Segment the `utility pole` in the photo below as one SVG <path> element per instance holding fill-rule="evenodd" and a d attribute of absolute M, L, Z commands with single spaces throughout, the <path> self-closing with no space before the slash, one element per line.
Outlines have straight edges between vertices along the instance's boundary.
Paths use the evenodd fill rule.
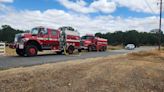
<path fill-rule="evenodd" d="M 158 50 L 161 50 L 161 26 L 162 22 L 161 24 L 162 20 L 162 2 L 163 4 L 162 0 L 160 0 L 160 14 L 159 27 L 159 37 L 158 41 L 159 39 Z"/>

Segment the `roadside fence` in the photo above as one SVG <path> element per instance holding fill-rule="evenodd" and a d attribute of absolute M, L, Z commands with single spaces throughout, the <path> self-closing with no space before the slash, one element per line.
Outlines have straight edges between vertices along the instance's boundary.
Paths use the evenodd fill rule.
<path fill-rule="evenodd" d="M 5 43 L 1 42 L 0 43 L 0 55 L 5 55 L 6 50 L 5 49 L 6 45 L 5 47 Z"/>

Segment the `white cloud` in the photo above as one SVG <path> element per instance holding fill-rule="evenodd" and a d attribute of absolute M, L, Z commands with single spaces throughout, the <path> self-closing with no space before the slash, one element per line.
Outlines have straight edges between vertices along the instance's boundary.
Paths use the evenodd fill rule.
<path fill-rule="evenodd" d="M 27 11 L 13 12 L 9 13 L 6 15 L 0 15 L 0 21 L 1 19 L 0 25 L 8 24 L 17 29 L 22 29 L 26 30 L 36 26 L 44 26 L 48 27 L 57 28 L 63 26 L 71 26 L 77 29 L 83 35 L 89 33 L 104 32 L 102 33 L 109 32 L 113 32 L 117 30 L 121 30 L 126 31 L 126 30 L 135 29 L 141 31 L 150 31 L 151 29 L 158 28 L 158 18 L 154 16 L 151 17 L 137 18 L 130 17 L 125 19 L 125 18 L 110 16 L 112 15 L 105 16 L 101 16 L 93 17 L 95 18 L 85 15 L 72 13 L 68 13 L 61 10 L 51 9 L 50 9 L 43 12 L 39 11 L 31 11 L 25 10 Z"/>
<path fill-rule="evenodd" d="M 75 2 L 67 0 L 60 0 L 61 5 L 62 4 L 69 9 L 70 9 L 77 12 L 66 12 L 62 10 L 50 9 L 47 10 L 42 12 L 39 10 L 31 11 L 27 10 L 17 11 L 13 9 L 13 7 L 7 5 L 2 3 L 1 4 L 2 0 L 0 0 L 0 12 L 6 12 L 2 14 L 0 14 L 0 21 L 1 19 L 0 25 L 10 25 L 15 28 L 17 29 L 21 29 L 26 30 L 36 26 L 44 26 L 48 27 L 57 28 L 63 26 L 71 26 L 77 29 L 81 34 L 81 35 L 99 32 L 104 32 L 102 33 L 109 32 L 113 32 L 117 30 L 121 30 L 124 31 L 134 29 L 141 31 L 145 31 L 149 32 L 151 29 L 155 29 L 158 28 L 158 17 L 154 16 L 140 18 L 130 17 L 125 18 L 112 16 L 110 15 L 101 15 L 93 17 L 88 14 L 89 13 L 101 12 L 106 13 L 111 13 L 115 11 L 116 10 L 116 6 L 119 7 L 126 7 L 134 11 L 151 13 L 150 9 L 147 7 L 145 3 L 143 3 L 143 0 L 96 0 L 90 3 L 90 4 L 86 2 L 83 0 L 78 0 Z M 13 0 L 3 0 L 3 2 L 13 2 Z M 154 0 L 150 0 L 149 4 L 152 1 L 152 5 L 153 3 Z M 151 7 L 155 7 L 155 5 L 153 6 Z M 163 28 L 164 30 L 164 26 L 162 26 Z M 158 9 L 155 10 L 158 11 Z M 76 13 L 79 12 L 81 13 Z"/>
<path fill-rule="evenodd" d="M 0 0 L 0 3 L 13 3 L 14 0 Z"/>
<path fill-rule="evenodd" d="M 82 13 L 94 13 L 98 12 L 109 13 L 114 13 L 112 12 L 116 11 L 117 7 L 125 7 L 131 10 L 131 11 L 147 13 L 156 14 L 160 13 L 159 12 L 159 5 L 156 4 L 160 2 L 157 0 L 95 0 L 89 4 L 88 2 L 85 2 L 85 0 L 75 0 L 75 2 L 74 2 L 70 0 L 58 0 L 62 5 L 71 10 Z"/>
<path fill-rule="evenodd" d="M 13 10 L 13 7 L 9 6 L 8 6 L 4 3 L 13 3 L 15 1 L 13 0 L 0 0 L 0 13 L 4 12 L 3 13 L 9 12 Z"/>
<path fill-rule="evenodd" d="M 156 4 L 160 1 L 156 0 L 111 0 L 116 3 L 117 3 L 117 6 L 122 7 L 126 7 L 133 11 L 140 12 L 149 13 L 153 13 L 151 14 L 155 13 L 157 14 L 158 12 L 159 14 L 159 6 Z"/>
<path fill-rule="evenodd" d="M 116 9 L 116 4 L 114 2 L 110 2 L 106 0 L 99 0 L 97 1 L 93 1 L 95 2 L 91 3 L 90 7 L 105 13 L 110 13 L 115 11 Z"/>
<path fill-rule="evenodd" d="M 77 12 L 84 13 L 96 12 L 94 11 L 96 10 L 89 8 L 87 8 L 86 5 L 87 3 L 85 1 L 81 0 L 79 0 L 75 2 L 67 0 L 59 0 L 59 2 L 67 8 Z"/>
<path fill-rule="evenodd" d="M 13 10 L 13 7 L 7 6 L 5 4 L 1 4 L 0 2 L 0 12 L 5 12 L 5 13 Z"/>
<path fill-rule="evenodd" d="M 106 0 L 97 0 L 93 2 L 89 5 L 88 3 L 83 0 L 76 0 L 76 2 L 75 2 L 68 0 L 59 0 L 60 3 L 67 8 L 77 12 L 84 13 L 93 13 L 97 12 L 110 13 L 114 12 L 116 9 L 116 4 L 113 2 Z"/>

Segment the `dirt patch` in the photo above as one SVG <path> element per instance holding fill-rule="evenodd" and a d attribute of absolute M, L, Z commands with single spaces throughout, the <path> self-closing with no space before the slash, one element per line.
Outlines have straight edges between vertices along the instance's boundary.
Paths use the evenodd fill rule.
<path fill-rule="evenodd" d="M 18 68 L 1 71 L 0 72 L 0 92 L 163 92 L 164 90 L 164 62 L 163 58 L 164 58 L 162 51 L 159 55 L 145 54 L 140 58 L 139 59 L 140 55 L 136 54 L 132 54 L 125 56 L 108 57 L 102 58 L 93 58 L 89 59 L 66 62 L 59 63 L 53 64 L 48 64 L 37 66 L 22 68 Z M 158 63 L 156 59 L 160 60 Z"/>

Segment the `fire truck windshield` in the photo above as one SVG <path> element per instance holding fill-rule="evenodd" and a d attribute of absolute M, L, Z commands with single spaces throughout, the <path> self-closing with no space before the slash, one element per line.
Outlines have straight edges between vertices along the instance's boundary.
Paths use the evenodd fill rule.
<path fill-rule="evenodd" d="M 31 30 L 31 34 L 35 35 L 42 34 L 47 34 L 47 31 L 43 29 L 45 28 L 34 28 Z"/>
<path fill-rule="evenodd" d="M 95 37 L 91 36 L 84 36 L 80 39 L 84 40 L 89 39 L 93 39 Z"/>
<path fill-rule="evenodd" d="M 36 35 L 37 35 L 39 30 L 37 29 L 39 28 L 34 28 L 31 30 L 31 34 Z"/>

